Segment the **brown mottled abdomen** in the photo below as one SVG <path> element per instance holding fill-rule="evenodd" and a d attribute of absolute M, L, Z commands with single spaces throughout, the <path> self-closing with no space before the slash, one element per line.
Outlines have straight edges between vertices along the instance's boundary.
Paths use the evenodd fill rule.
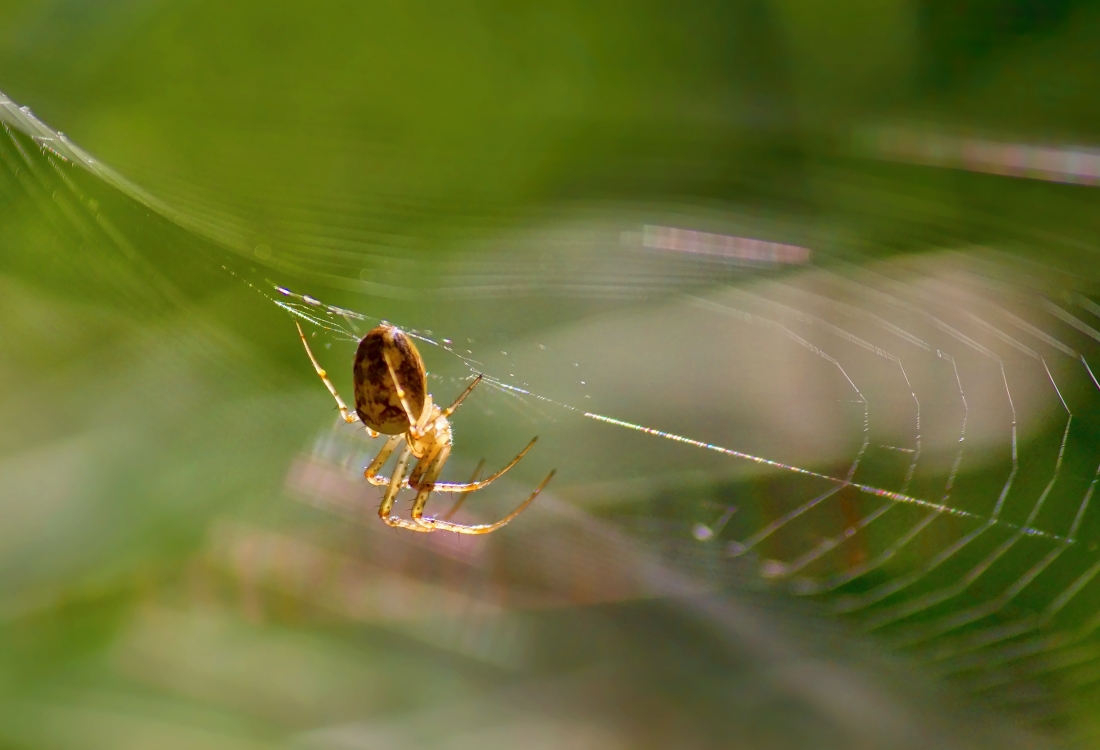
<path fill-rule="evenodd" d="M 361 339 L 354 360 L 353 370 L 356 410 L 363 423 L 380 433 L 394 435 L 406 432 L 410 425 L 388 369 L 384 352 L 388 354 L 414 418 L 418 418 L 423 410 L 427 392 L 426 374 L 422 359 L 412 340 L 399 329 L 384 323 L 370 331 Z"/>

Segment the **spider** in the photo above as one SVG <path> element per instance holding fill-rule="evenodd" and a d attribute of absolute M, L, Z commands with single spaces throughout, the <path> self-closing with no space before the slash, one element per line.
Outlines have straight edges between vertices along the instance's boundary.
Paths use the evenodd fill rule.
<path fill-rule="evenodd" d="M 411 339 L 400 329 L 384 323 L 370 331 L 360 340 L 353 364 L 353 378 L 356 408 L 354 413 L 350 412 L 310 349 L 302 328 L 296 323 L 301 340 L 317 373 L 335 400 L 342 417 L 346 423 L 362 422 L 371 438 L 383 434 L 390 436 L 364 472 L 365 477 L 372 485 L 388 487 L 377 511 L 383 522 L 393 527 L 419 532 L 443 530 L 464 534 L 488 534 L 506 525 L 530 505 L 555 474 L 553 470 L 525 501 L 503 519 L 491 524 L 466 525 L 448 521 L 463 501 L 464 494 L 444 518 L 423 517 L 423 513 L 431 491 L 465 493 L 482 489 L 504 474 L 523 458 L 537 441 L 537 436 L 507 465 L 486 479 L 477 481 L 480 465 L 470 483 L 444 483 L 437 480 L 451 452 L 453 437 L 448 418 L 482 380 L 480 373 L 446 410 L 435 404 L 427 390 L 426 372 L 422 358 Z M 405 485 L 418 491 L 409 520 L 392 515 L 393 506 L 398 493 Z M 379 471 L 403 441 L 406 445 L 400 452 L 391 478 L 380 476 Z M 409 465 L 414 457 L 416 462 L 410 473 Z"/>

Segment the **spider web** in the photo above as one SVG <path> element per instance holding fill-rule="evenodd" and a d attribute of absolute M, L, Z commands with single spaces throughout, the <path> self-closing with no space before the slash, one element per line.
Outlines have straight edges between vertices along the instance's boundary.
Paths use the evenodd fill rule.
<path fill-rule="evenodd" d="M 1100 347 L 1100 306 L 1071 282 L 1052 284 L 1053 273 L 1025 276 L 1011 259 L 973 250 L 954 275 L 887 264 L 875 267 L 843 265 L 707 291 L 689 290 L 674 303 L 725 331 L 796 358 L 809 381 L 835 383 L 836 389 L 783 391 L 789 380 L 774 385 L 802 414 L 843 401 L 853 407 L 827 436 L 829 446 L 845 446 L 838 455 L 758 450 L 611 410 L 596 412 L 505 372 L 500 363 L 428 331 L 411 332 L 446 354 L 466 377 L 477 371 L 501 398 L 659 444 L 711 455 L 736 467 L 726 477 L 709 462 L 715 490 L 703 501 L 690 497 L 653 526 L 684 541 L 681 550 L 717 550 L 729 566 L 749 564 L 763 580 L 801 597 L 809 597 L 992 703 L 1027 709 L 1040 718 L 1054 710 L 1059 686 L 1090 696 L 1100 684 L 1100 609 L 1093 604 L 1099 584 L 1098 522 L 1092 501 L 1100 473 L 1096 418 L 1100 387 L 1094 372 Z M 250 251 L 242 235 L 229 227 L 174 209 L 130 184 L 0 95 L 0 113 L 7 125 L 31 134 L 50 163 L 74 162 L 183 227 L 230 247 Z M 282 287 L 253 287 L 291 314 L 329 332 L 336 341 L 352 342 L 374 319 Z M 682 280 L 699 281 L 699 259 L 685 256 L 672 261 Z"/>
<path fill-rule="evenodd" d="M 560 402 L 486 372 L 486 383 L 500 392 L 554 407 L 567 415 L 713 453 L 789 480 L 767 509 L 741 499 L 760 478 L 736 484 L 727 495 L 737 502 L 699 504 L 694 525 L 670 523 L 661 527 L 709 548 L 719 544 L 727 560 L 751 560 L 762 578 L 799 596 L 819 597 L 827 607 L 991 701 L 1044 714 L 1053 696 L 1043 691 L 1020 692 L 1019 685 L 1054 676 L 1084 690 L 1100 680 L 1100 648 L 1092 639 L 1100 625 L 1100 611 L 1090 604 L 1100 572 L 1093 496 L 1100 474 L 1094 419 L 1100 391 L 1090 360 L 1099 342 L 1097 304 L 1074 290 L 1020 290 L 990 276 L 969 276 L 962 288 L 934 279 L 928 285 L 890 277 L 889 269 L 848 268 L 814 274 L 814 284 L 773 280 L 757 290 L 734 289 L 685 299 L 686 304 L 721 318 L 728 326 L 766 331 L 777 347 L 802 349 L 840 379 L 857 411 L 850 423 L 853 448 L 841 471 L 827 472 Z M 346 323 L 368 322 L 362 316 L 279 287 L 277 304 L 299 317 L 353 340 L 358 332 Z M 448 340 L 413 334 L 455 356 L 471 375 L 486 368 Z M 892 423 L 883 430 L 875 412 L 886 411 Z M 1006 275 L 1004 266 L 990 263 L 984 270 Z M 1002 305 L 1011 295 L 1013 311 Z"/>

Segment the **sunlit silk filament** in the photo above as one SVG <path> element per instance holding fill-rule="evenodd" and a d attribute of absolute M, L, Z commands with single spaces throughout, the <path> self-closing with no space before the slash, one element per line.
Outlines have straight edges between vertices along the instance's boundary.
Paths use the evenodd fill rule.
<path fill-rule="evenodd" d="M 922 507 L 953 516 L 982 521 L 988 520 L 981 515 L 935 502 L 821 473 L 676 434 L 581 410 L 532 393 L 524 389 L 487 378 L 487 381 L 500 388 L 520 393 L 581 414 L 586 418 L 699 448 L 705 449 L 773 468 L 854 488 L 865 494 Z M 1059 535 L 1030 527 L 1022 527 L 1004 522 L 997 522 L 1008 528 L 1016 529 L 1029 536 L 1040 537 L 1065 542 L 1072 541 Z"/>

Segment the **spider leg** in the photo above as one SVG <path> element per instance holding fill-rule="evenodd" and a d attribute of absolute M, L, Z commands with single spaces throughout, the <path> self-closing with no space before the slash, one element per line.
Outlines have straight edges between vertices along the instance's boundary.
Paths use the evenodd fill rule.
<path fill-rule="evenodd" d="M 536 437 L 515 457 L 504 467 L 484 480 L 461 483 L 439 482 L 433 484 L 432 491 L 450 493 L 465 493 L 479 490 L 487 486 L 512 468 L 515 464 L 519 462 L 534 445 L 538 438 Z M 385 445 L 376 460 L 377 466 L 372 463 L 376 473 L 395 448 L 396 444 L 387 451 Z M 376 486 L 383 486 L 389 484 L 389 478 L 369 474 L 366 479 Z M 392 441 L 403 436 L 395 436 L 389 441 Z M 401 487 L 409 486 L 407 480 Z M 365 473 L 370 472 L 370 467 Z"/>
<path fill-rule="evenodd" d="M 379 507 L 378 512 L 379 516 L 383 522 L 392 527 L 421 532 L 430 532 L 434 530 L 418 523 L 401 518 L 392 515 L 393 506 L 397 495 L 404 481 L 412 455 L 412 447 L 407 444 L 399 457 L 388 487 Z"/>
<path fill-rule="evenodd" d="M 403 434 L 393 436 L 388 439 L 374 459 L 364 471 L 364 475 L 368 482 L 376 486 L 385 486 L 390 484 L 390 478 L 378 476 L 378 473 L 394 451 L 399 445 L 404 438 Z"/>
<path fill-rule="evenodd" d="M 482 489 L 504 474 L 520 461 L 534 445 L 538 438 L 536 436 L 523 450 L 504 467 L 489 477 L 483 480 L 471 482 L 467 484 L 457 483 L 435 483 L 434 490 L 440 492 L 470 492 Z"/>
<path fill-rule="evenodd" d="M 413 473 L 415 477 L 410 477 L 410 486 L 414 487 L 418 492 L 413 504 L 410 514 L 414 522 L 424 526 L 421 521 L 422 514 L 434 486 L 434 482 L 438 477 L 450 455 L 451 449 L 450 445 L 440 444 L 417 466 Z"/>
<path fill-rule="evenodd" d="M 438 461 L 441 469 L 442 462 L 445 462 L 450 451 L 450 448 L 441 443 L 436 443 L 431 448 L 421 459 L 414 468 L 407 481 L 408 486 L 418 489 L 422 486 L 424 476 L 432 470 Z M 438 476 L 438 470 L 436 470 L 434 475 Z"/>
<path fill-rule="evenodd" d="M 336 402 L 341 415 L 345 422 L 350 423 L 360 421 L 358 415 L 349 411 L 346 405 L 329 379 L 328 379 L 326 371 L 322 368 L 309 347 L 307 340 L 299 324 L 295 321 L 301 340 L 316 372 Z M 378 433 L 365 425 L 364 427 L 371 437 L 376 437 Z"/>
<path fill-rule="evenodd" d="M 449 521 L 468 497 L 468 493 L 460 493 L 457 501 L 447 513 L 442 516 L 443 521 Z M 475 469 L 471 477 L 470 484 L 475 483 L 478 479 L 485 464 L 485 460 L 481 459 Z"/>
<path fill-rule="evenodd" d="M 422 433 L 418 418 L 414 417 L 405 392 L 401 385 L 395 370 L 393 366 L 388 352 L 383 349 L 383 355 L 390 375 L 395 387 L 398 397 L 405 412 L 410 426 L 410 431 L 415 437 L 420 437 Z M 430 410 L 426 402 L 424 414 Z"/>
<path fill-rule="evenodd" d="M 465 525 L 432 518 L 423 518 L 418 515 L 418 507 L 426 504 L 426 496 L 431 491 L 431 487 L 424 487 L 420 492 L 425 498 L 424 503 L 420 503 L 420 494 L 413 509 L 412 514 L 414 521 L 418 521 L 426 531 L 443 530 L 461 534 L 476 535 L 491 533 L 507 524 L 525 510 L 545 487 L 554 475 L 556 471 L 552 471 L 528 498 L 506 517 L 492 524 L 474 525 Z"/>
<path fill-rule="evenodd" d="M 450 416 L 458 407 L 476 386 L 483 380 L 483 374 L 479 374 L 476 378 L 456 399 L 451 405 L 441 412 L 441 416 L 445 418 Z"/>

